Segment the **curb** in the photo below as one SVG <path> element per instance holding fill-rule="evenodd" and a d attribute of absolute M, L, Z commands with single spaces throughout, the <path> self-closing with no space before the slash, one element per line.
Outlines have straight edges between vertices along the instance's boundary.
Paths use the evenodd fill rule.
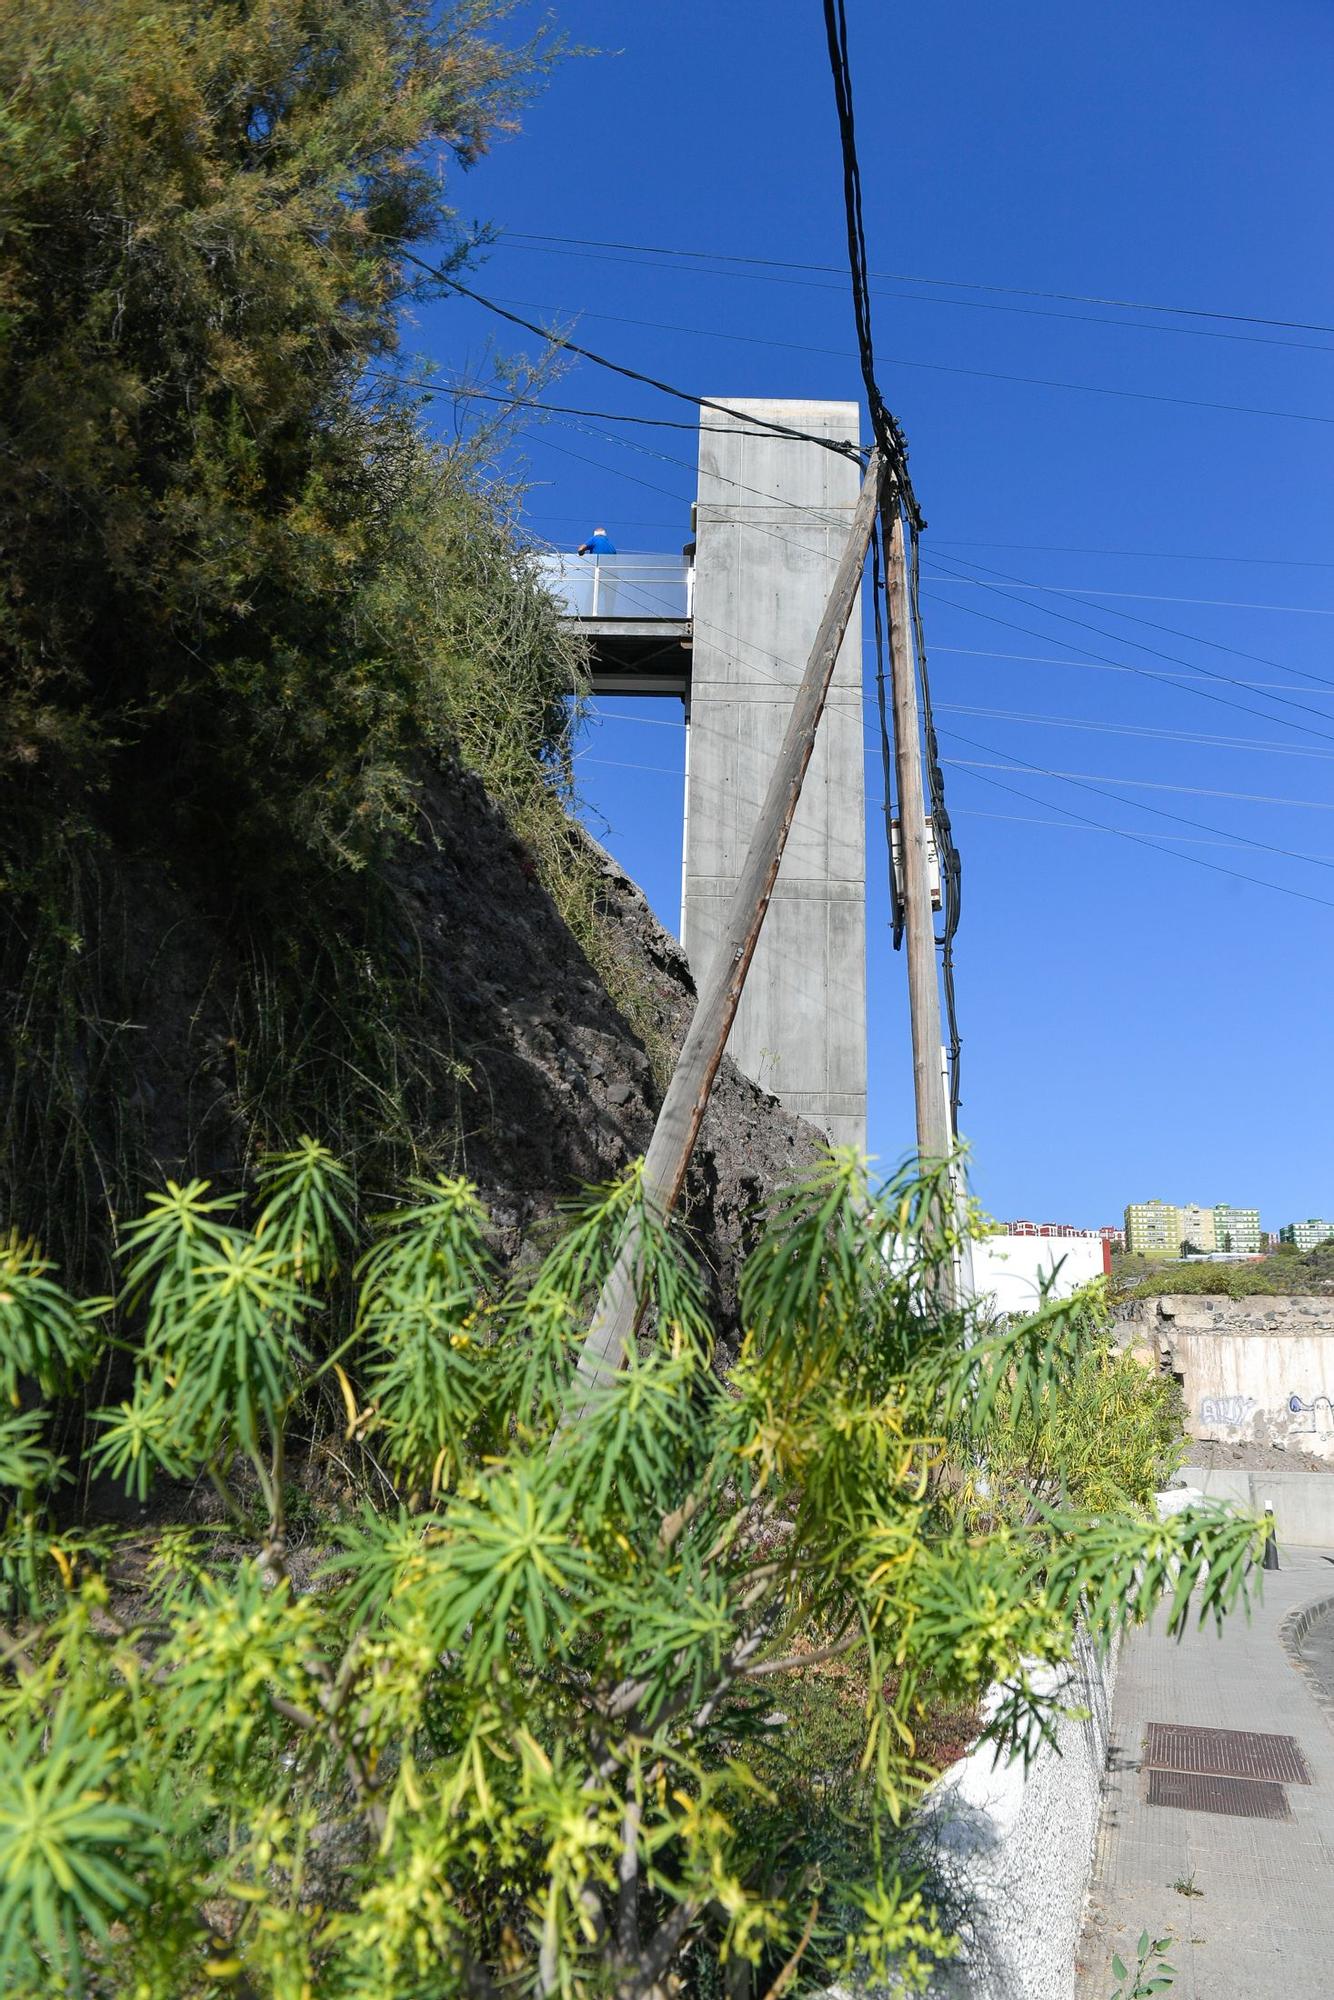
<path fill-rule="evenodd" d="M 1292 1666 L 1302 1678 L 1330 1728 L 1334 1731 L 1334 1690 L 1329 1689 L 1318 1677 L 1302 1651 L 1303 1642 L 1314 1624 L 1321 1618 L 1334 1610 L 1334 1594 L 1326 1594 L 1289 1613 L 1279 1627 L 1278 1636 Z"/>

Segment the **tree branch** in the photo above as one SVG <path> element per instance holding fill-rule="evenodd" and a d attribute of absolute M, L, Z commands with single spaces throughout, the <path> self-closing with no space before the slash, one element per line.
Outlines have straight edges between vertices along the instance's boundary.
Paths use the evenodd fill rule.
<path fill-rule="evenodd" d="M 820 1665 L 848 1653 L 862 1642 L 863 1634 L 857 1629 L 842 1640 L 811 1652 L 790 1654 L 777 1659 L 764 1661 L 744 1670 L 744 1678 L 755 1679 L 777 1673 Z"/>
<path fill-rule="evenodd" d="M 640 1942 L 638 1916 L 639 1888 L 639 1867 L 638 1838 L 643 1809 L 637 1795 L 627 1800 L 621 1828 L 622 1850 L 618 1866 L 618 1891 L 616 1925 L 617 1952 L 624 1963 L 632 1963 L 638 1956 Z"/>
<path fill-rule="evenodd" d="M 795 1949 L 769 1987 L 763 2000 L 778 2000 L 792 1980 L 799 1963 L 809 1944 L 820 1905 L 818 1897 L 813 1900 L 800 1940 Z"/>

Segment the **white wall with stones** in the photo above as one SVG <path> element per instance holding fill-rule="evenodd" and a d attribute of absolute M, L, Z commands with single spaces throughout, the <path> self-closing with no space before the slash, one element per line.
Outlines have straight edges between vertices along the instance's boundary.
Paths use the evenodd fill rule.
<path fill-rule="evenodd" d="M 930 1989 L 931 2000 L 1074 2000 L 1076 1955 L 1097 1836 L 1103 1775 L 1107 1759 L 1116 1655 L 1103 1656 L 1083 1637 L 1070 1668 L 1035 1672 L 1034 1686 L 1057 1695 L 1063 1707 L 1088 1713 L 1063 1715 L 1056 1723 L 1054 1745 L 1044 1743 L 1026 1771 L 1022 1760 L 996 1762 L 993 1745 L 980 1745 L 942 1776 L 918 1816 L 925 1858 L 948 1899 L 957 1897 L 964 1922 L 960 1958 L 939 1973 Z M 1001 1693 L 993 1689 L 983 1713 L 993 1712 Z"/>

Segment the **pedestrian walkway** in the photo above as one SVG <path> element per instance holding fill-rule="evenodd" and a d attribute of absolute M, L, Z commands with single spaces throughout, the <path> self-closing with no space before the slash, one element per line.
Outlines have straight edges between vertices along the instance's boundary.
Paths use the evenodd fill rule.
<path fill-rule="evenodd" d="M 1334 1728 L 1309 1676 L 1296 1666 L 1279 1633 L 1285 1620 L 1304 1607 L 1334 1598 L 1334 1562 L 1318 1552 L 1284 1549 L 1281 1571 L 1265 1575 L 1264 1603 L 1225 1622 L 1223 1633 L 1192 1631 L 1179 1643 L 1167 1639 L 1158 1625 L 1134 1634 L 1123 1650 L 1113 1705 L 1111 1743 L 1095 1867 L 1077 1974 L 1077 2000 L 1108 2000 L 1118 1984 L 1110 1966 L 1114 1952 L 1132 1966 L 1140 1932 L 1172 1937 L 1169 1960 L 1178 1970 L 1169 2000 L 1326 2000 L 1334 1990 Z M 1148 1804 L 1141 1762 L 1149 1722 L 1263 1732 L 1295 1737 L 1313 1782 L 1286 1788 L 1292 1819 L 1275 1821 Z"/>

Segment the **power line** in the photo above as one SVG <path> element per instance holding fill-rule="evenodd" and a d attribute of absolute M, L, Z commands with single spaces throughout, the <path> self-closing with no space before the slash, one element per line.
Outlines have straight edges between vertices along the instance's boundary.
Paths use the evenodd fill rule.
<path fill-rule="evenodd" d="M 1166 729 L 1095 719 L 1077 718 L 951 702 L 936 702 L 937 712 L 1092 733 L 1109 733 L 1144 740 L 1189 744 L 1205 748 L 1334 760 L 1334 751 L 1283 744 L 1251 738 Z M 604 720 L 640 726 L 650 726 L 680 731 L 686 726 L 683 718 L 649 716 L 620 710 L 610 711 L 593 702 L 586 704 L 586 712 Z M 862 696 L 863 706 L 869 710 L 874 706 L 874 696 Z"/>
<path fill-rule="evenodd" d="M 943 579 L 957 584 L 971 584 L 996 591 L 1000 595 L 1039 613 L 1096 633 L 1117 643 L 1126 644 L 1170 662 L 1175 662 L 1197 673 L 1198 677 L 1220 681 L 1226 684 L 1244 688 L 1253 687 L 1264 693 L 1265 698 L 1319 716 L 1321 712 L 1309 708 L 1307 704 L 1287 699 L 1282 692 L 1267 691 L 1261 683 L 1243 681 L 1233 676 L 1221 674 L 1208 669 L 1198 669 L 1198 663 L 1192 663 L 1138 641 L 1083 620 L 1072 618 L 1066 613 L 1043 606 L 1029 605 L 1027 599 L 1015 595 L 1013 591 L 1001 588 L 1002 583 L 1014 584 L 1019 590 L 1034 592 L 1050 592 L 1054 587 L 1032 584 L 1026 580 L 992 569 L 988 565 L 973 563 L 972 568 L 989 570 L 988 578 L 981 578 L 961 572 L 957 561 L 947 556 L 935 560 L 952 565 L 943 575 Z M 1288 672 L 1334 691 L 1334 680 L 1302 668 L 1286 666 L 1286 663 L 1248 652 L 1183 628 L 1178 628 L 1109 607 L 1092 604 L 1085 597 L 1075 597 L 1073 601 L 1102 610 L 1126 623 L 1142 625 L 1146 629 L 1184 639 L 1189 643 L 1196 644 Z M 672 454 L 658 452 L 629 440 L 603 433 L 605 441 L 612 442 L 625 449 L 631 449 L 669 464 L 675 465 L 693 474 L 695 468 L 686 461 Z M 1118 670 L 1136 673 L 1155 679 L 1166 678 L 1134 665 L 1127 665 Z M 991 614 L 978 612 L 976 607 L 956 605 L 955 608 L 967 611 L 970 615 L 990 617 Z M 1241 704 L 1224 703 L 1265 719 L 1264 712 L 1250 709 Z M 746 486 L 744 482 L 734 480 L 727 482 L 744 491 L 760 491 Z M 636 482 L 666 494 L 669 490 L 641 480 Z M 1039 637 L 1046 636 L 1026 627 L 1013 627 Z M 1285 726 L 1296 727 L 1280 717 L 1269 717 Z M 635 477 L 628 474 L 618 474 L 613 471 L 612 476 Z M 1011 622 L 996 618 L 994 622 L 1005 624 Z M 994 584 L 989 578 L 997 578 L 1002 581 Z M 596 465 L 595 461 L 584 459 L 583 462 Z M 951 604 L 952 600 L 941 598 L 942 602 Z M 599 467 L 604 472 L 612 468 Z M 552 447 L 558 450 L 567 449 L 557 446 Z M 569 453 L 578 458 L 581 454 Z"/>
<path fill-rule="evenodd" d="M 920 542 L 925 523 L 908 473 L 906 440 L 879 387 L 872 333 L 871 296 L 858 156 L 845 0 L 824 0 L 824 19 L 839 130 L 849 262 L 860 364 L 873 434 L 894 486 L 882 494 L 880 520 L 871 538 L 880 745 L 886 786 L 884 810 L 895 946 L 906 937 L 913 1032 L 918 1145 L 924 1153 L 938 1152 L 941 1136 L 948 1150 L 959 1128 L 961 1047 L 954 973 L 954 945 L 961 914 L 961 864 L 950 821 L 936 735 L 920 591 Z M 911 730 L 911 741 L 899 743 L 899 805 L 904 895 L 899 897 L 894 870 L 890 743 L 885 695 L 884 646 L 886 630 L 893 644 L 889 582 L 884 565 L 894 561 L 906 527 L 908 542 L 905 584 L 911 636 L 891 662 L 896 730 Z M 908 822 L 923 807 L 916 767 L 921 751 L 911 677 L 919 679 L 927 798 L 941 889 L 941 933 L 937 939 L 926 884 L 925 833 Z M 925 1035 L 930 1070 L 936 1068 L 940 1021 L 935 952 L 938 947 L 944 1004 L 949 1084 L 948 1120 L 942 1132 L 934 1109 L 923 1099 L 921 1038 Z M 917 997 L 918 986 L 930 969 L 924 1004 Z M 908 699 L 897 683 L 900 672 L 909 678 Z"/>
<path fill-rule="evenodd" d="M 872 284 L 874 295 L 896 302 L 919 302 L 942 307 L 1051 319 L 1069 323 L 1102 325 L 1135 332 L 1278 347 L 1297 352 L 1325 353 L 1334 352 L 1328 344 L 1194 326 L 1165 325 L 1085 313 L 1052 312 L 1039 307 L 1003 304 L 988 300 L 950 298 L 915 292 L 879 290 Z M 654 265 L 631 256 L 559 247 L 566 239 L 541 237 L 531 232 L 505 232 L 502 240 L 505 248 L 590 261 L 609 262 L 635 269 L 655 269 Z M 699 263 L 657 264 L 656 269 L 705 278 L 736 278 L 777 285 L 829 292 L 839 288 L 816 279 L 784 277 L 769 273 L 729 268 L 718 269 Z M 884 283 L 935 282 L 924 280 L 897 280 L 886 274 L 872 274 Z M 670 254 L 703 259 L 714 253 L 690 251 Z"/>
<path fill-rule="evenodd" d="M 1072 718 L 955 703 L 938 703 L 939 712 L 970 715 L 1033 725 L 1099 733 L 1110 733 L 1138 738 L 1190 744 L 1215 749 L 1237 749 L 1252 753 L 1264 753 L 1329 760 L 1334 758 L 1334 750 L 1284 744 L 1253 738 L 1167 729 L 1095 719 Z"/>
<path fill-rule="evenodd" d="M 1217 843 L 1180 835 L 1139 833 L 1102 822 L 998 780 L 972 765 L 964 765 L 968 775 L 1029 803 L 1046 806 L 1080 825 L 1146 846 L 1160 855 L 1168 851 L 1161 843 L 1171 841 L 1221 845 L 1228 848 L 1257 848 L 1264 844 L 1222 837 Z M 1334 909 L 1334 901 L 1303 890 L 1259 878 L 1182 853 L 1175 856 L 1247 884 Z M 605 768 L 619 768 L 681 780 L 681 770 L 577 752 L 579 761 Z M 1331 858 L 1271 849 L 1299 861 L 1334 866 Z M 1045 772 L 1040 766 L 1019 766 L 1038 775 L 1055 777 L 1060 774 Z M 1055 826 L 1060 823 L 1037 819 L 1026 823 Z M 1121 800 L 1134 809 L 1146 810 L 1135 801 Z M 867 756 L 880 754 L 873 746 L 866 746 Z M 1109 791 L 1102 795 L 1116 799 L 1119 795 Z M 998 818 L 1015 818 L 1010 815 L 992 815 Z M 1202 825 L 1185 819 L 1183 824 Z"/>
<path fill-rule="evenodd" d="M 1077 826 L 1061 821 L 1033 816 L 987 811 L 982 808 L 958 808 L 959 816 L 982 818 L 1010 823 L 1038 826 L 1062 831 L 1095 830 L 1121 834 L 1128 830 L 1108 827 L 1096 827 L 1090 822 Z M 1230 839 L 1213 839 L 1166 832 L 1144 837 L 1158 841 L 1233 849 L 1243 848 L 1247 843 Z M 1308 859 L 1334 860 L 1333 854 Z"/>
<path fill-rule="evenodd" d="M 1244 405 L 1101 385 L 926 361 L 893 355 L 880 357 L 886 365 L 949 375 L 1157 404 L 1334 426 L 1334 415 Z M 751 334 L 743 334 L 579 308 L 563 308 L 562 316 L 584 318 L 645 329 L 818 355 L 845 361 L 857 358 L 851 351 Z M 537 324 L 506 312 L 504 316 L 544 339 L 594 359 L 600 359 Z M 551 312 L 536 302 L 510 298 L 505 303 Z M 633 378 L 661 387 L 651 378 L 621 368 Z M 496 311 L 503 311 L 497 301 L 483 300 Z M 462 291 L 455 280 L 444 280 Z"/>
<path fill-rule="evenodd" d="M 435 382 L 429 378 L 395 375 L 385 370 L 372 370 L 373 374 L 421 389 L 431 395 L 486 401 L 517 409 L 686 432 L 696 436 L 700 431 L 730 435 L 761 436 L 769 435 L 764 429 L 738 432 L 735 426 L 717 426 L 674 419 L 658 418 L 555 404 L 540 399 L 484 390 L 464 384 Z"/>
<path fill-rule="evenodd" d="M 1081 773 L 1047 769 L 1019 761 L 976 767 L 971 760 L 953 758 L 946 761 L 964 768 L 991 768 L 1004 771 L 1029 770 L 1069 783 L 1091 786 L 1105 782 L 1168 793 L 1290 808 L 1334 811 L 1334 800 L 1316 801 L 1282 795 L 1261 795 L 1226 789 L 1144 779 L 1122 774 Z M 945 733 L 958 742 L 973 743 L 973 739 L 949 729 Z M 1140 806 L 1141 811 L 1158 810 L 1147 806 Z M 991 746 L 973 744 L 989 750 Z"/>
<path fill-rule="evenodd" d="M 1199 553 L 1062 545 L 1052 545 L 936 538 L 935 546 L 947 548 L 973 548 L 978 547 L 1040 553 L 1080 554 L 1150 560 L 1242 564 L 1277 567 L 1334 569 L 1334 561 L 1253 556 L 1230 553 Z"/>
<path fill-rule="evenodd" d="M 1160 303 L 993 284 L 976 281 L 874 271 L 869 276 L 883 281 L 925 284 L 949 289 L 982 291 L 1002 295 L 1046 299 L 1059 302 L 1098 305 L 1125 310 L 1149 311 L 1188 317 L 1214 319 L 1233 324 L 1251 324 L 1290 330 L 1334 334 L 1334 325 Z M 582 247 L 635 251 L 650 255 L 709 257 L 718 262 L 767 268 L 843 275 L 836 266 L 712 251 L 697 251 L 600 239 L 554 236 L 539 239 Z"/>
<path fill-rule="evenodd" d="M 1291 721 L 1285 716 L 1277 716 L 1263 710 L 1257 710 L 1245 703 L 1238 703 L 1207 688 L 1183 687 L 1184 691 L 1198 698 L 1206 699 L 1267 721 L 1334 742 L 1334 733 L 1328 730 L 1312 729 L 1310 725 Z M 1192 667 L 1195 663 L 1182 660 L 1179 656 L 1163 653 L 1138 641 L 1125 639 L 1124 635 L 1115 634 L 1081 620 L 1072 619 L 1066 614 L 1031 605 L 1024 598 L 1014 598 L 1015 602 L 1042 615 L 1062 619 L 1121 644 L 1129 644 L 1172 663 Z M 1031 627 L 940 595 L 932 592 L 938 601 L 966 614 L 1042 639 L 1051 639 L 1050 635 Z M 1090 659 L 1157 682 L 1165 678 L 1162 674 L 1133 663 L 1110 661 L 1075 642 L 1066 641 L 1077 646 L 1075 650 L 1088 653 Z M 1308 708 L 1306 704 L 1295 702 L 1278 693 L 1267 693 L 1264 698 L 1325 718 L 1320 711 Z M 1206 678 L 1245 688 L 1246 683 L 1205 669 Z"/>
<path fill-rule="evenodd" d="M 1334 680 L 1249 651 L 1184 628 L 1179 628 L 1134 614 L 1092 603 L 1087 598 L 1075 598 L 1074 601 L 1131 624 L 1254 663 L 1293 673 L 1322 685 L 1334 687 Z M 1024 589 L 1041 589 L 1024 580 L 979 562 L 974 558 L 971 563 L 971 571 L 981 571 L 989 578 L 996 578 Z M 1082 623 L 1054 610 L 1043 614 L 1062 618 L 1064 622 Z M 1139 650 L 1154 651 L 1141 642 L 1129 640 Z M 957 572 L 959 559 L 944 556 L 940 560 L 953 563 Z M 1113 638 L 1119 635 L 1105 633 L 1105 628 L 1089 627 Z M 979 581 L 974 575 L 957 579 Z"/>
<path fill-rule="evenodd" d="M 1189 693 L 1198 693 L 1207 698 L 1236 709 L 1241 712 L 1311 735 L 1326 736 L 1330 741 L 1334 741 L 1334 736 L 1329 736 L 1327 732 L 1310 730 L 1309 726 L 1292 723 L 1286 717 L 1269 715 L 1264 711 L 1254 709 L 1245 704 L 1233 702 L 1206 689 L 1197 689 L 1186 686 L 1185 691 Z M 1191 663 L 1182 660 L 1177 656 L 1161 653 L 1137 640 L 1125 641 L 1122 635 L 1107 633 L 1106 628 L 1095 626 L 1086 621 L 1071 618 L 1065 613 L 1049 610 L 1044 607 L 1031 606 L 1043 614 L 1101 634 L 1155 654 L 1159 657 L 1169 660 L 1175 660 L 1184 667 L 1191 670 Z M 1167 675 L 1129 663 L 1121 664 L 1103 659 L 1091 654 L 1087 662 L 1071 662 L 1058 664 L 1091 665 L 1100 666 L 1107 670 L 1132 673 L 1155 681 L 1166 681 L 1173 685 L 1180 685 L 1178 677 Z M 664 462 L 679 465 L 688 470 L 693 470 L 685 462 L 668 454 L 653 451 L 648 447 L 637 445 L 628 440 L 611 437 L 607 440 L 660 459 Z M 998 618 L 993 614 L 980 612 L 973 606 L 955 605 L 956 608 L 1015 629 L 1028 632 L 1034 636 L 1045 636 L 1036 632 L 1035 628 L 1016 625 L 1013 621 Z M 1223 681 L 1228 684 L 1243 687 L 1248 687 L 1257 684 L 1240 681 L 1234 677 L 1221 675 L 1206 669 L 1195 677 Z M 555 449 L 604 471 L 611 470 L 566 447 L 552 445 Z M 654 482 L 637 479 L 635 475 L 623 473 L 615 476 L 626 477 L 657 491 L 667 492 Z M 749 642 L 738 634 L 721 634 L 731 644 L 748 646 Z M 1305 712 L 1319 715 L 1320 711 L 1310 710 L 1305 703 L 1284 702 Z M 1151 622 L 1131 618 L 1130 614 L 1115 612 L 1111 614 L 1132 622 L 1150 624 Z M 766 529 L 755 530 L 769 534 L 783 543 L 789 540 L 774 530 Z M 1266 699 L 1284 701 L 1282 693 L 1268 693 L 1261 687 Z M 741 481 L 729 481 L 743 490 L 750 490 Z M 1014 579 L 1022 589 L 1026 587 L 1022 579 Z M 1193 640 L 1197 635 L 1184 633 L 1180 635 Z M 969 649 L 944 648 L 945 651 L 965 651 Z M 953 599 L 941 598 L 943 603 L 954 604 Z M 1026 604 L 1026 599 L 1016 597 L 1013 601 Z M 1334 683 L 1321 682 L 1331 687 L 1334 692 Z M 1012 593 L 1005 591 L 1000 594 L 1010 597 Z M 1037 656 L 1015 656 L 1030 658 Z M 1162 628 L 1170 631 L 1176 628 Z M 1077 648 L 1083 652 L 1089 649 Z"/>
<path fill-rule="evenodd" d="M 1160 855 L 1165 852 L 1159 839 L 1112 826 L 989 776 L 975 769 L 970 774 L 981 781 L 1032 804 L 1043 805 L 1081 824 L 1148 847 Z M 1203 858 L 1182 853 L 1174 858 L 1251 885 L 1333 909 L 1334 901 L 1309 892 L 1254 877 Z"/>
<path fill-rule="evenodd" d="M 864 455 L 859 444 L 821 437 L 736 410 L 723 403 L 687 391 L 606 357 L 515 313 L 406 249 L 400 248 L 399 254 L 443 285 L 551 344 L 618 374 L 701 409 L 707 409 L 736 418 L 740 422 L 795 441 L 806 442 L 861 461 Z"/>
<path fill-rule="evenodd" d="M 1153 672 L 1100 659 L 1096 656 L 1075 660 L 1043 655 L 1029 655 L 989 649 L 946 645 L 937 643 L 933 649 L 938 653 L 977 658 L 994 659 L 1059 667 L 1130 674 L 1143 673 L 1172 687 L 1191 680 L 1212 678 L 1207 673 L 1185 673 Z M 1272 683 L 1240 679 L 1234 685 L 1260 690 L 1274 688 L 1307 693 L 1292 682 Z M 977 613 L 975 607 L 957 606 L 975 615 L 990 616 Z M 1032 628 L 1012 626 L 1014 630 L 1028 631 Z M 995 619 L 990 622 L 1007 624 L 1011 621 Z M 1051 636 L 1032 632 L 1037 638 Z M 1265 717 L 1272 721 L 1278 718 Z"/>
<path fill-rule="evenodd" d="M 1334 617 L 1334 607 L 1310 607 L 1237 600 L 1119 590 L 1087 585 L 1067 586 L 1033 582 L 1025 584 L 1025 589 L 1046 594 L 1067 595 L 1084 602 L 1092 598 L 1109 598 L 1160 603 L 1173 603 L 1216 608 L 1236 608 L 1262 612 Z M 982 588 L 995 589 L 996 585 L 983 578 L 960 577 L 958 581 Z"/>

